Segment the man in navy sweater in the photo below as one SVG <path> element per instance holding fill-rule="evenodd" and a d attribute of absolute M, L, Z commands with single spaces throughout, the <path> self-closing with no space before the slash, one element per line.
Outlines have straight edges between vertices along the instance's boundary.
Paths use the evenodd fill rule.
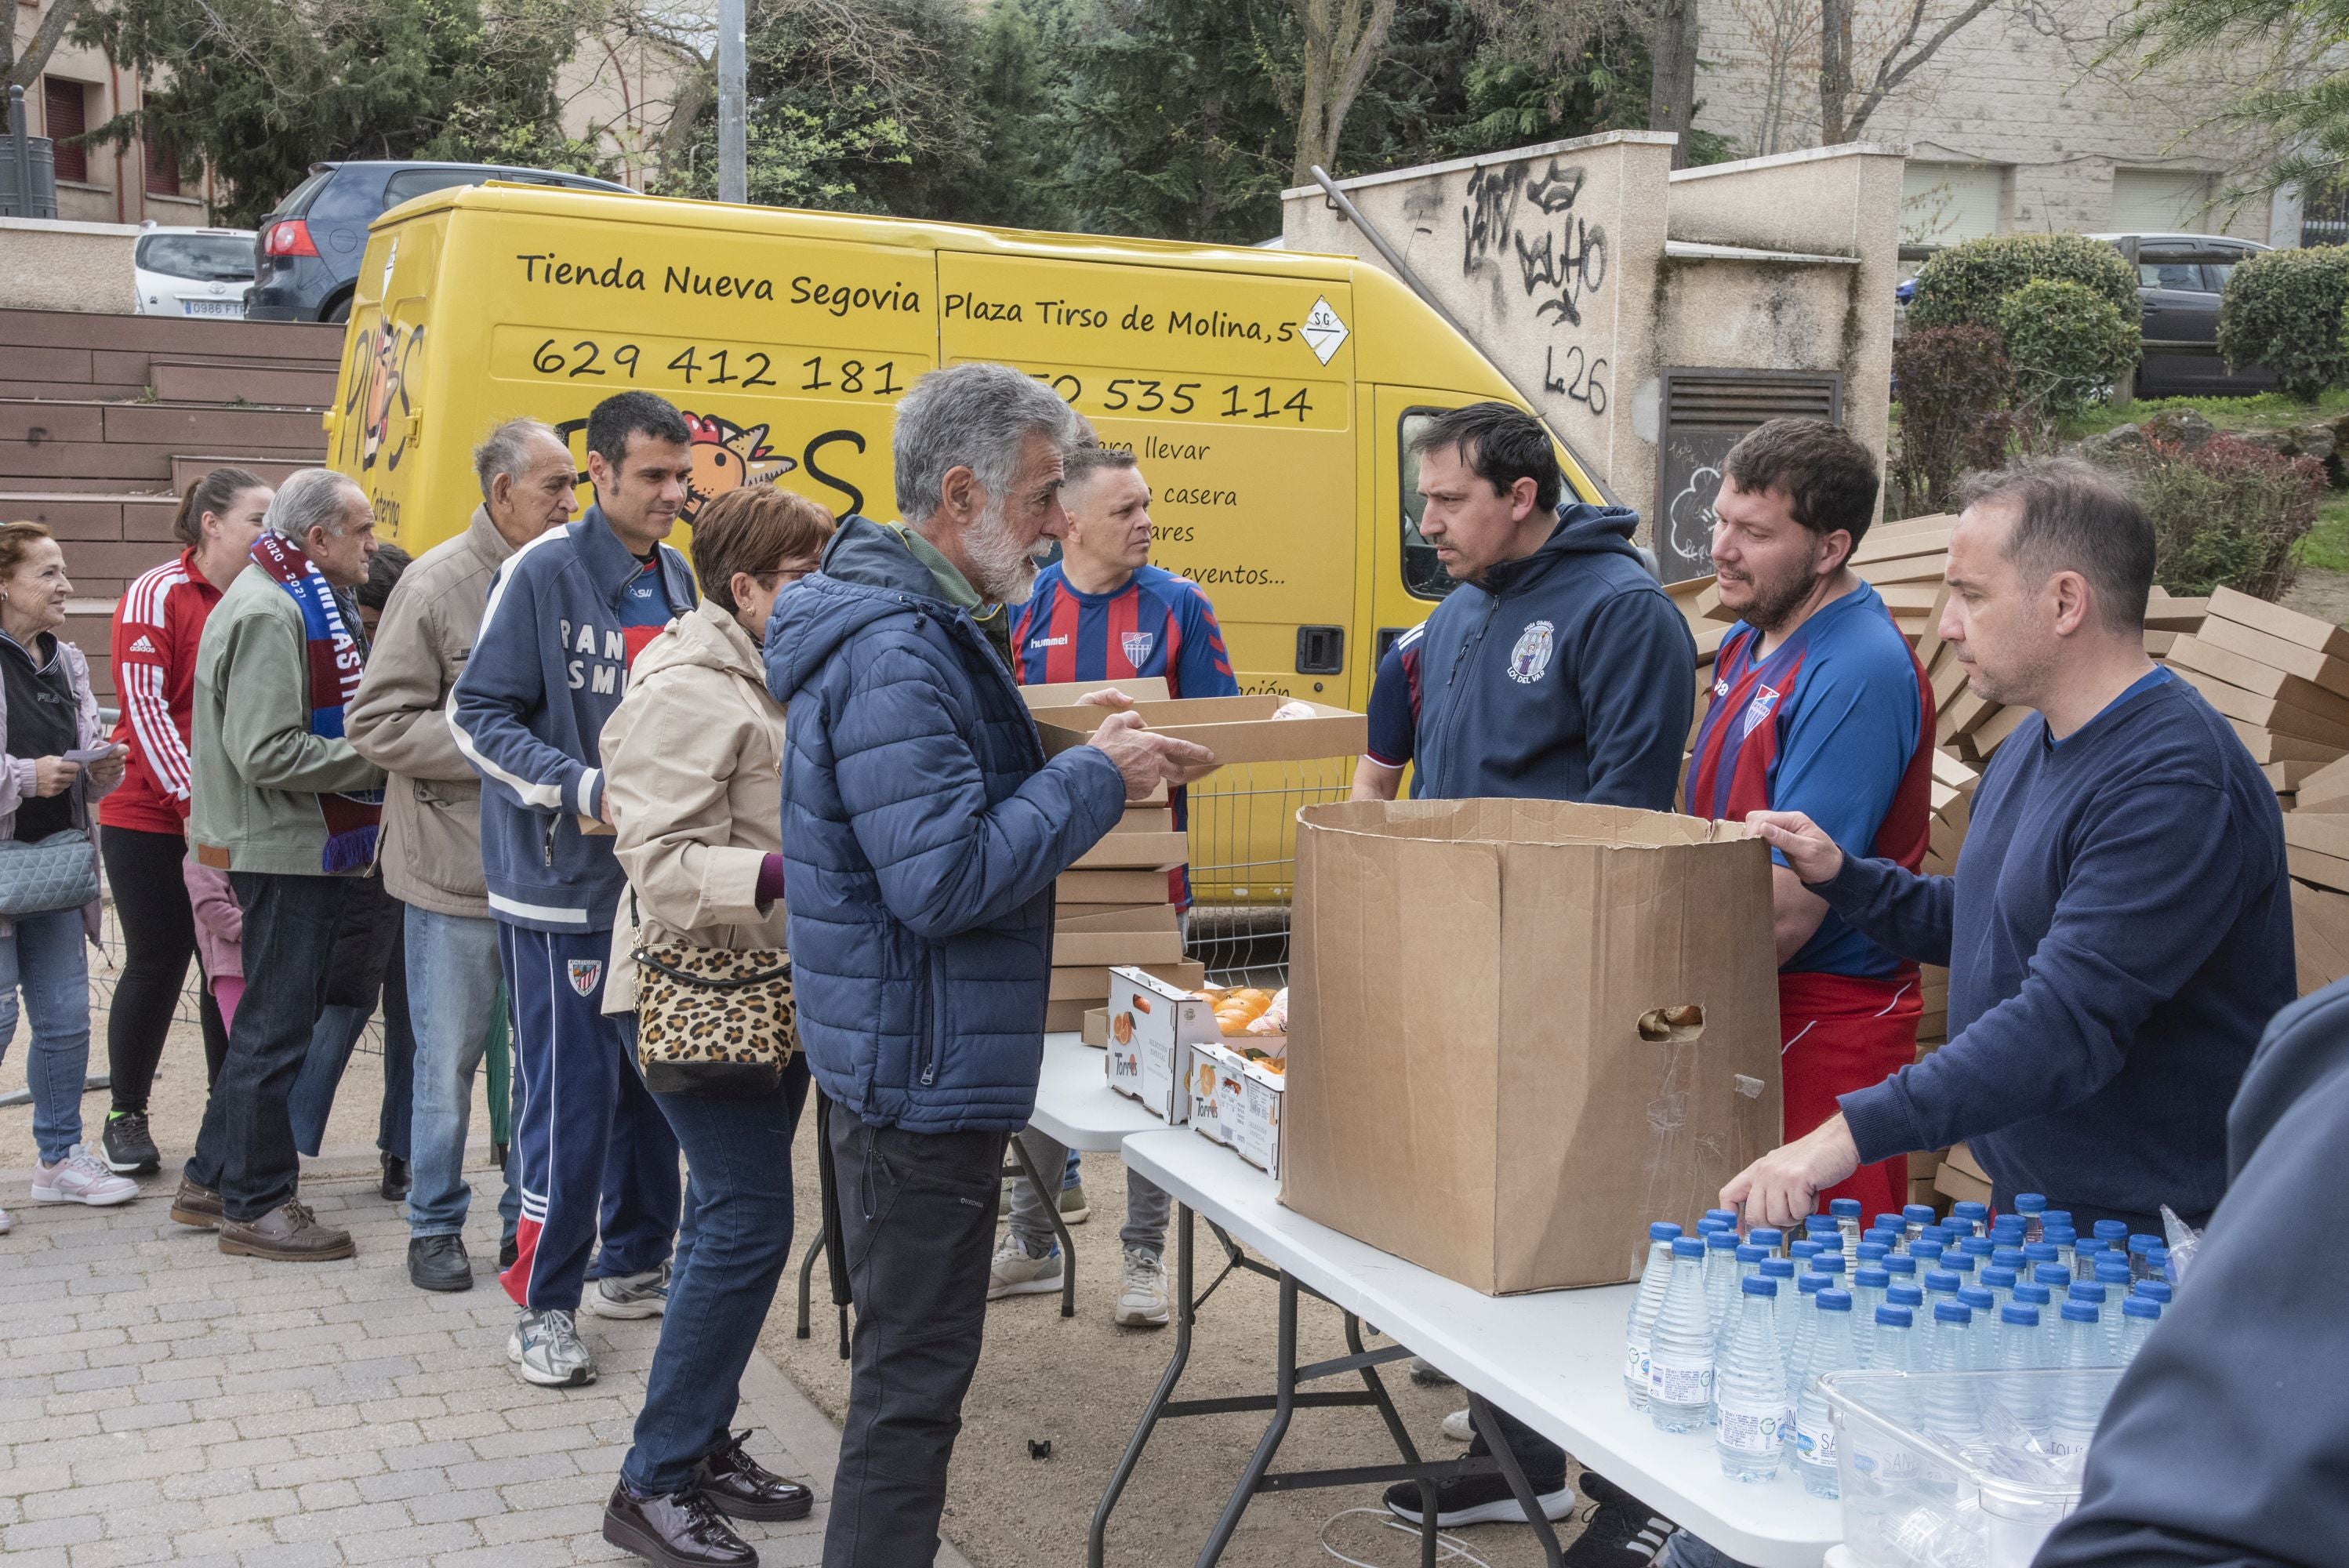
<path fill-rule="evenodd" d="M 2163 1205 L 2199 1224 L 2227 1186 L 2225 1116 L 2264 1026 L 2296 993 L 2281 814 L 2272 791 L 2224 718 L 2144 653 L 2142 624 L 2155 562 L 2150 523 L 2115 480 L 2078 459 L 2022 464 L 1976 480 L 1952 536 L 1941 635 L 1957 649 L 1976 694 L 2037 711 L 1996 752 L 1974 796 L 1969 833 L 1953 878 L 1918 876 L 1884 861 L 1847 857 L 1802 813 L 1754 812 L 1748 819 L 1813 890 L 1856 928 L 1897 954 L 1950 967 L 1950 1037 L 1946 1047 L 1878 1084 L 1841 1096 L 1839 1115 L 1755 1162 L 1722 1191 L 1758 1225 L 1793 1223 L 1859 1164 L 1965 1140 L 1992 1180 L 2000 1208 L 2027 1190 L 2073 1212 L 2080 1227 L 2108 1217 L 2156 1233 Z"/>

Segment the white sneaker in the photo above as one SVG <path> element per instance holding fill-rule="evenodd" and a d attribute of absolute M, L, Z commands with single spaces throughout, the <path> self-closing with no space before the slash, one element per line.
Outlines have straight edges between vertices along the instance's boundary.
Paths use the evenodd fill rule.
<path fill-rule="evenodd" d="M 583 1299 L 584 1309 L 601 1317 L 616 1319 L 637 1319 L 664 1315 L 670 1287 L 670 1265 L 665 1263 L 659 1269 L 628 1276 L 606 1277 L 590 1282 Z"/>
<path fill-rule="evenodd" d="M 1170 1313 L 1164 1268 L 1159 1254 L 1139 1247 L 1124 1247 L 1119 1295 L 1112 1312 L 1113 1322 L 1122 1326 L 1163 1326 L 1169 1322 Z"/>
<path fill-rule="evenodd" d="M 1475 1434 L 1470 1409 L 1464 1408 L 1449 1413 L 1443 1420 L 1442 1429 L 1445 1437 L 1459 1442 L 1473 1442 Z"/>
<path fill-rule="evenodd" d="M 1057 1293 L 1061 1287 L 1063 1261 L 1056 1247 L 1050 1247 L 1042 1256 L 1030 1253 L 1015 1233 L 1006 1232 L 993 1254 L 988 1295 L 990 1301 L 1019 1295 Z"/>
<path fill-rule="evenodd" d="M 597 1375 L 591 1353 L 577 1335 L 573 1313 L 560 1309 L 523 1310 L 519 1315 L 508 1346 L 509 1358 L 525 1382 L 543 1387 L 579 1387 L 595 1382 Z"/>
<path fill-rule="evenodd" d="M 139 1196 L 137 1183 L 109 1170 L 107 1165 L 78 1145 L 66 1159 L 55 1164 L 37 1163 L 30 1196 L 37 1202 L 75 1202 L 93 1206 L 113 1206 Z"/>

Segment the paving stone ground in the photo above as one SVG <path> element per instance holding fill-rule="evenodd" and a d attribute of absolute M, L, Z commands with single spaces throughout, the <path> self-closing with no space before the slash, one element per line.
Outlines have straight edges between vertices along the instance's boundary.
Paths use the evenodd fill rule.
<path fill-rule="evenodd" d="M 359 1255 L 330 1264 L 283 1264 L 221 1255 L 212 1236 L 171 1223 L 166 1183 L 150 1178 L 142 1199 L 109 1211 L 24 1202 L 29 1171 L 0 1171 L 0 1197 L 16 1223 L 0 1241 L 0 1551 L 8 1568 L 93 1568 L 156 1563 L 242 1568 L 380 1563 L 498 1568 L 633 1561 L 600 1539 L 600 1517 L 640 1405 L 660 1322 L 579 1319 L 602 1376 L 587 1388 L 553 1391 L 523 1385 L 505 1359 L 513 1309 L 490 1273 L 497 1244 L 495 1210 L 479 1202 L 466 1239 L 476 1263 L 476 1288 L 456 1295 L 421 1293 L 405 1280 L 406 1222 L 373 1189 L 373 1150 L 353 1150 L 307 1165 L 303 1194 L 325 1221 L 354 1231 Z M 810 1522 L 740 1526 L 770 1568 L 818 1563 L 837 1431 L 765 1357 L 753 1356 L 737 1425 L 756 1428 L 750 1451 L 778 1471 L 812 1480 L 820 1503 Z M 968 1568 L 950 1549 L 939 1562 Z"/>

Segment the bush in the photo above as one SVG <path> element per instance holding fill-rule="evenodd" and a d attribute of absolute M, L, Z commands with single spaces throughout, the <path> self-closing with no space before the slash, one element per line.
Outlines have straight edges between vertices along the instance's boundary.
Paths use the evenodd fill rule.
<path fill-rule="evenodd" d="M 1894 344 L 1892 362 L 1899 405 L 1899 449 L 1893 471 L 1905 502 L 1904 515 L 1955 511 L 1960 504 L 1959 483 L 1965 471 L 1998 466 L 2004 459 L 2013 387 L 2008 359 L 1999 333 L 1977 325 L 1912 329 Z"/>
<path fill-rule="evenodd" d="M 2191 451 L 2157 442 L 2132 463 L 2136 493 L 2154 526 L 2157 542 L 2157 581 L 2176 594 L 2201 597 L 2220 584 L 2271 601 L 2291 584 L 2294 570 L 2293 547 L 2311 529 L 2324 493 L 2327 480 L 2323 464 L 2312 458 L 2289 458 L 2240 438 L 2220 436 Z"/>
<path fill-rule="evenodd" d="M 2008 296 L 1999 311 L 1999 326 L 2022 397 L 2043 416 L 2074 416 L 2130 375 L 2139 356 L 2142 335 L 2133 310 L 2127 318 L 2106 297 L 2083 284 L 2065 280 L 2034 277 Z"/>
<path fill-rule="evenodd" d="M 2081 235 L 2014 233 L 1966 241 L 1934 254 L 1919 273 L 1908 318 L 1911 326 L 1996 325 L 2005 300 L 2034 278 L 2075 282 L 2109 300 L 2126 319 L 2134 321 L 2139 309 L 2136 272 L 2111 244 Z"/>
<path fill-rule="evenodd" d="M 2325 389 L 2349 379 L 2349 354 L 2344 347 L 2344 310 L 2349 304 L 2349 246 L 2326 246 L 2260 253 L 2236 266 L 2223 293 L 2217 332 L 2218 347 L 2233 370 L 2263 364 L 2278 375 L 2283 390 L 2303 402 L 2314 401 Z"/>

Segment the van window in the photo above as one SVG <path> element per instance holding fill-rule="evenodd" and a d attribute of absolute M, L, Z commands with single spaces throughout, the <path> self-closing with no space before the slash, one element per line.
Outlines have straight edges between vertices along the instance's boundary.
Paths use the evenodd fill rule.
<path fill-rule="evenodd" d="M 1441 565 L 1435 549 L 1420 532 L 1419 522 L 1426 502 L 1418 490 L 1419 460 L 1412 443 L 1440 410 L 1419 408 L 1406 410 L 1399 419 L 1399 459 L 1401 467 L 1402 534 L 1401 567 L 1405 591 L 1418 599 L 1441 600 L 1458 585 Z"/>

